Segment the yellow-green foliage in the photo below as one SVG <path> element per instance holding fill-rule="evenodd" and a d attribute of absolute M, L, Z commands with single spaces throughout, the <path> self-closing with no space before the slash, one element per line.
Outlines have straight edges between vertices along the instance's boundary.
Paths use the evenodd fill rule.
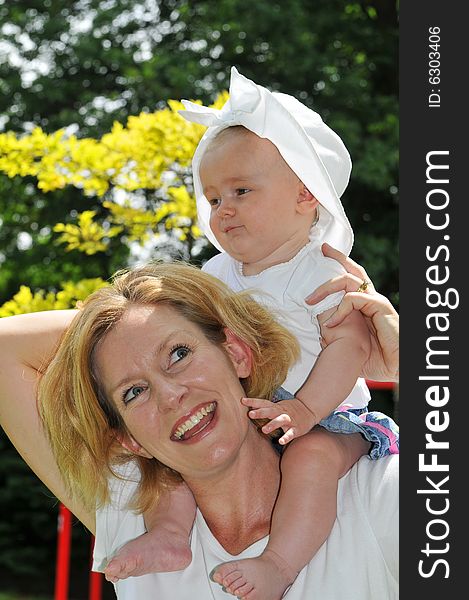
<path fill-rule="evenodd" d="M 45 193 L 71 186 L 81 189 L 85 195 L 97 197 L 108 212 L 102 223 L 94 223 L 95 211 L 84 211 L 79 215 L 77 224 L 59 223 L 54 226 L 54 231 L 61 234 L 57 242 L 66 244 L 67 250 L 77 250 L 90 254 L 105 251 L 111 238 L 125 232 L 128 241 L 146 241 L 150 233 L 158 235 L 158 225 L 164 222 L 164 229 L 172 231 L 179 240 L 195 239 L 202 234 L 195 224 L 196 215 L 195 200 L 185 186 L 191 159 L 205 127 L 185 120 L 177 112 L 184 107 L 179 101 L 169 100 L 168 107 L 152 113 L 142 113 L 128 118 L 126 126 L 115 122 L 110 132 L 97 139 L 68 135 L 65 128 L 48 135 L 38 126 L 30 134 L 21 136 L 11 132 L 0 134 L 0 170 L 10 177 L 30 175 L 37 178 L 37 187 Z M 157 191 L 158 195 L 157 205 L 150 210 L 140 202 L 137 208 L 132 205 L 132 193 L 139 191 Z M 128 201 L 117 204 L 110 193 L 117 190 L 128 193 Z M 212 106 L 219 108 L 226 102 L 228 95 L 224 91 Z M 163 175 L 171 173 L 171 186 L 166 185 Z"/>
<path fill-rule="evenodd" d="M 0 317 L 4 317 L 9 316 L 32 312 L 63 309 L 74 308 L 78 302 L 83 300 L 94 291 L 109 284 L 100 278 L 82 280 L 77 283 L 69 282 L 62 283 L 62 289 L 56 293 L 42 290 L 33 293 L 30 288 L 24 285 L 20 287 L 20 291 L 10 300 L 4 303 L 0 308 Z"/>
<path fill-rule="evenodd" d="M 97 211 L 85 211 L 78 215 L 78 225 L 58 223 L 53 228 L 55 232 L 61 232 L 57 242 L 62 242 L 67 244 L 67 250 L 72 250 L 77 249 L 90 255 L 100 251 L 104 251 L 107 247 L 106 240 L 117 235 L 123 230 L 123 227 L 116 226 L 105 228 L 92 220 Z"/>
<path fill-rule="evenodd" d="M 10 177 L 31 175 L 37 177 L 39 189 L 45 192 L 60 189 L 69 184 L 82 189 L 86 195 L 102 197 L 111 186 L 128 191 L 140 189 L 158 189 L 161 185 L 161 175 L 175 166 L 188 167 L 195 148 L 205 128 L 200 125 L 185 120 L 176 112 L 184 107 L 178 102 L 169 100 L 169 107 L 152 113 L 142 113 L 138 116 L 130 116 L 125 127 L 116 121 L 111 131 L 99 139 L 87 138 L 78 139 L 75 135 L 68 135 L 64 129 L 47 135 L 38 126 L 28 135 L 19 136 L 11 132 L 0 134 L 0 169 Z M 226 94 L 221 94 L 214 106 L 221 106 L 226 100 Z"/>
<path fill-rule="evenodd" d="M 185 185 L 190 179 L 190 165 L 193 153 L 206 127 L 184 120 L 177 111 L 184 108 L 179 101 L 169 100 L 168 107 L 154 112 L 129 117 L 125 126 L 115 121 L 112 130 L 99 139 L 83 138 L 68 134 L 66 128 L 47 135 L 40 127 L 34 128 L 30 134 L 24 135 L 8 132 L 0 134 L 0 170 L 10 178 L 32 176 L 36 178 L 38 188 L 44 193 L 72 186 L 81 190 L 85 196 L 96 198 L 103 208 L 98 222 L 96 210 L 85 210 L 78 213 L 76 223 L 55 223 L 52 230 L 58 235 L 56 242 L 65 244 L 66 250 L 77 250 L 90 255 L 107 250 L 111 238 L 122 236 L 122 243 L 146 242 L 150 236 L 170 231 L 180 242 L 191 242 L 203 235 L 196 224 L 196 202 Z M 60 292 L 34 291 L 24 285 L 15 296 L 0 307 L 0 317 L 30 312 L 74 307 L 76 303 L 106 283 L 100 279 L 88 279 L 77 283 L 66 282 Z M 220 109 L 229 97 L 224 91 L 212 106 Z M 119 193 L 118 203 L 114 191 Z"/>

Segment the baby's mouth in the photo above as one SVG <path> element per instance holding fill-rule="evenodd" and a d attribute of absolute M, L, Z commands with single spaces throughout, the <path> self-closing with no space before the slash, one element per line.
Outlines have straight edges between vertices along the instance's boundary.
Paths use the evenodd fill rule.
<path fill-rule="evenodd" d="M 170 438 L 173 441 L 184 441 L 193 437 L 202 431 L 212 421 L 217 404 L 216 402 L 212 402 L 203 406 L 190 416 L 181 422 L 174 428 Z"/>
<path fill-rule="evenodd" d="M 227 234 L 232 231 L 241 227 L 240 225 L 232 225 L 225 227 L 224 232 L 226 234 Z"/>

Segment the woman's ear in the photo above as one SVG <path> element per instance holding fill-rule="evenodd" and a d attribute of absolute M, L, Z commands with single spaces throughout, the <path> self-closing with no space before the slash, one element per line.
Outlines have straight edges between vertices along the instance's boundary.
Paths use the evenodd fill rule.
<path fill-rule="evenodd" d="M 132 454 L 140 456 L 150 459 L 154 457 L 148 452 L 139 444 L 135 438 L 129 434 L 119 432 L 116 434 L 116 438 L 121 445 L 128 451 Z"/>
<path fill-rule="evenodd" d="M 301 214 L 312 214 L 316 211 L 319 204 L 318 200 L 315 197 L 307 188 L 301 181 L 300 183 L 300 187 L 297 199 L 297 211 Z"/>
<path fill-rule="evenodd" d="M 224 330 L 226 340 L 223 345 L 231 360 L 239 378 L 244 378 L 250 376 L 252 365 L 252 351 L 248 344 L 239 338 L 233 331 L 226 327 Z"/>

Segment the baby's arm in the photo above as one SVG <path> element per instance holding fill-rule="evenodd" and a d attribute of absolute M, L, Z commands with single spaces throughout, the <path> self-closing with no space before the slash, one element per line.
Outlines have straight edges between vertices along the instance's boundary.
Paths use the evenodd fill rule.
<path fill-rule="evenodd" d="M 273 403 L 264 399 L 244 398 L 243 403 L 250 408 L 249 417 L 255 419 L 271 419 L 262 429 L 266 435 L 280 428 L 285 432 L 279 440 L 279 444 L 286 444 L 293 439 L 305 434 L 342 403 L 351 391 L 361 373 L 362 366 L 367 360 L 371 348 L 370 335 L 365 320 L 359 311 L 352 311 L 341 324 L 333 328 L 322 327 L 323 323 L 335 312 L 334 308 L 319 315 L 318 319 L 321 326 L 321 333 L 326 346 L 319 356 L 313 368 L 305 382 L 295 395 L 295 398 Z"/>
<path fill-rule="evenodd" d="M 363 365 L 368 359 L 371 348 L 370 334 L 363 316 L 359 311 L 352 311 L 338 327 L 338 332 L 323 326 L 324 322 L 335 312 L 336 307 L 320 314 L 318 318 L 321 330 L 321 335 L 326 346 L 320 354 L 311 372 L 303 385 L 294 396 L 308 407 L 314 416 L 315 424 L 327 416 L 342 403 L 352 390 L 362 370 Z"/>

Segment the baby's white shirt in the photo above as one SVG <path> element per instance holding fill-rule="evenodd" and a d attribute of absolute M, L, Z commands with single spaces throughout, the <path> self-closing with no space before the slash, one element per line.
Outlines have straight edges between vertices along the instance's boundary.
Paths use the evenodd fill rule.
<path fill-rule="evenodd" d="M 275 314 L 277 320 L 296 336 L 301 348 L 301 357 L 291 368 L 282 387 L 294 395 L 307 378 L 321 351 L 319 322 L 317 318 L 319 314 L 339 304 L 344 294 L 340 292 L 330 295 L 314 306 L 307 305 L 304 299 L 319 286 L 332 278 L 343 274 L 346 270 L 336 261 L 323 256 L 318 242 L 311 241 L 300 250 L 291 261 L 273 266 L 256 275 L 247 276 L 242 273 L 242 264 L 226 253 L 220 253 L 205 263 L 202 270 L 216 277 L 227 284 L 233 291 L 250 290 L 255 299 Z M 370 399 L 370 395 L 364 379 L 359 378 L 351 393 L 340 406 L 354 409 L 366 407 Z M 341 376 L 340 365 L 337 365 L 337 377 Z"/>

